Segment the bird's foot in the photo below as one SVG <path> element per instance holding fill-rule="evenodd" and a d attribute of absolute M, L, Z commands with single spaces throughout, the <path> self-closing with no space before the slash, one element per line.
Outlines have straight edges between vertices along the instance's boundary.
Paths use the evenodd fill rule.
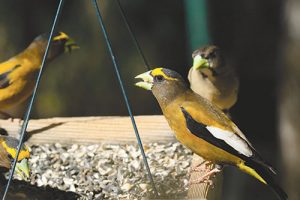
<path fill-rule="evenodd" d="M 214 187 L 214 184 L 212 180 L 208 178 L 204 178 L 204 180 L 201 176 L 201 178 L 193 180 L 192 182 L 191 180 L 189 184 L 192 185 L 194 185 L 204 183 L 210 186 Z"/>
<path fill-rule="evenodd" d="M 22 126 L 22 121 L 24 121 L 20 118 L 17 118 L 19 119 L 16 118 L 10 117 L 12 118 L 7 118 L 10 119 L 11 122 L 15 122 L 15 119 L 18 119 L 17 120 L 17 122 L 19 126 Z"/>
<path fill-rule="evenodd" d="M 209 171 L 199 178 L 194 180 L 190 181 L 190 185 L 204 183 L 206 183 L 212 186 L 213 186 L 213 182 L 214 181 L 210 180 L 210 177 L 215 175 L 221 171 L 221 170 L 218 166 Z"/>
<path fill-rule="evenodd" d="M 208 172 L 210 171 L 209 166 L 209 165 L 213 163 L 209 161 L 204 161 L 199 164 L 193 167 L 191 167 L 191 169 L 189 171 L 189 175 L 191 175 L 191 173 L 196 172 Z"/>

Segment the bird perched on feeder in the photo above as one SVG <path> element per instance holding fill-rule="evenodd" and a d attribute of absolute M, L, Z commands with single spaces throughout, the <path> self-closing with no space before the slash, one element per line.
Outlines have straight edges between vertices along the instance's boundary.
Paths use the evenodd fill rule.
<path fill-rule="evenodd" d="M 219 48 L 213 45 L 208 45 L 210 46 L 205 46 L 194 51 L 192 55 L 193 61 L 193 65 L 189 71 L 188 77 L 190 84 L 191 89 L 196 93 L 207 99 L 217 105 L 220 109 L 224 110 L 228 110 L 236 103 L 237 99 L 239 85 L 239 81 L 233 68 L 229 65 L 225 63 L 223 56 Z"/>
<path fill-rule="evenodd" d="M 29 97 L 32 93 L 35 84 L 36 78 L 41 66 L 43 57 L 45 52 L 48 41 L 48 34 L 42 34 L 35 38 L 31 44 L 24 50 L 20 53 L 15 56 L 4 62 L 0 63 L 0 110 L 2 110 L 16 105 L 20 103 Z M 46 61 L 48 62 L 51 61 L 60 55 L 65 52 L 70 52 L 74 49 L 79 48 L 73 40 L 66 34 L 62 32 L 59 32 L 54 34 L 48 54 Z M 1 113 L 5 115 L 4 111 Z"/>
<path fill-rule="evenodd" d="M 208 169 L 203 177 L 196 181 L 198 183 L 207 181 L 210 176 L 220 171 L 224 165 L 230 165 L 235 166 L 241 170 L 251 175 L 263 183 L 271 187 L 282 200 L 287 198 L 286 194 L 275 182 L 273 176 L 275 172 L 272 167 L 265 162 L 240 130 L 218 107 L 199 95 L 193 92 L 177 72 L 164 68 L 158 68 L 141 74 L 135 77 L 144 80 L 135 84 L 147 90 L 151 90 L 153 94 L 156 98 L 169 125 L 174 132 L 177 140 L 197 154 L 207 160 L 217 165 L 213 170 Z"/>
<path fill-rule="evenodd" d="M 13 162 L 16 157 L 17 150 L 19 142 L 17 139 L 9 136 L 5 136 L 1 135 L 0 138 L 0 166 L 1 172 L 5 172 L 11 168 Z M 24 179 L 29 178 L 30 174 L 30 170 L 28 164 L 28 160 L 30 156 L 30 152 L 25 144 L 23 144 L 21 148 L 20 154 L 19 154 L 16 166 L 16 172 Z"/>

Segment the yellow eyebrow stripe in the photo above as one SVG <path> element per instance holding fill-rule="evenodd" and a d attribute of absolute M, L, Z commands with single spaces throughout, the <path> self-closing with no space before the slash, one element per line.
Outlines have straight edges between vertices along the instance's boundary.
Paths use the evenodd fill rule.
<path fill-rule="evenodd" d="M 69 39 L 68 35 L 67 35 L 63 32 L 59 32 L 60 35 L 57 36 L 53 38 L 54 42 L 56 40 Z"/>
<path fill-rule="evenodd" d="M 17 150 L 8 146 L 4 140 L 2 143 L 2 144 L 4 148 L 12 157 L 13 158 L 17 157 L 16 156 Z M 30 154 L 27 148 L 25 147 L 26 150 L 21 150 L 19 155 L 18 160 L 19 161 L 25 158 L 29 158 L 30 156 Z"/>
<path fill-rule="evenodd" d="M 157 68 L 151 71 L 151 75 L 154 77 L 155 76 L 161 75 L 162 76 L 167 80 L 177 80 L 179 79 L 173 78 L 171 77 L 166 75 L 163 71 L 163 68 Z"/>

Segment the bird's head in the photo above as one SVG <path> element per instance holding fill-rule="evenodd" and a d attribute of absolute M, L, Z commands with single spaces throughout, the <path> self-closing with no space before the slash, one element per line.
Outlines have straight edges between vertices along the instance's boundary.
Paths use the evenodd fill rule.
<path fill-rule="evenodd" d="M 30 170 L 28 164 L 28 160 L 30 156 L 30 153 L 26 145 L 24 143 L 21 148 L 21 150 L 19 154 L 16 166 L 16 171 L 23 179 L 29 178 L 30 174 Z M 16 157 L 19 141 L 17 139 L 9 136 L 2 136 L 3 140 L 2 138 L 1 144 L 2 148 L 5 152 L 4 152 L 7 156 L 8 159 L 11 164 Z"/>
<path fill-rule="evenodd" d="M 181 75 L 176 72 L 166 68 L 158 68 L 151 70 L 137 76 L 135 78 L 141 79 L 144 81 L 137 82 L 135 85 L 139 87 L 143 88 L 147 90 L 151 90 L 155 97 L 156 97 L 160 104 L 163 103 L 168 103 L 168 102 L 173 100 L 176 96 L 184 92 L 189 88 L 185 82 Z"/>
<path fill-rule="evenodd" d="M 192 55 L 193 61 L 193 68 L 196 70 L 202 70 L 206 69 L 214 71 L 215 70 L 219 67 L 223 65 L 223 61 L 220 50 L 217 46 L 211 45 L 210 45 L 198 49 L 194 51 Z"/>
<path fill-rule="evenodd" d="M 63 53 L 71 52 L 75 49 L 78 49 L 79 47 L 72 38 L 71 38 L 66 34 L 63 32 L 55 32 L 53 36 L 51 46 L 49 50 L 47 59 L 50 60 L 54 59 L 54 58 Z M 43 49 L 42 54 L 44 54 L 48 41 L 49 34 L 42 34 L 35 38 L 33 42 L 34 44 L 38 44 L 41 50 L 42 48 L 42 51 Z"/>

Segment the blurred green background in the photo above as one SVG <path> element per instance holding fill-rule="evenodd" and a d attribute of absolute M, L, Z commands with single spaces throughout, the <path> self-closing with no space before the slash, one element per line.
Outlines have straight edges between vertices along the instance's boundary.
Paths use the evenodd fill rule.
<path fill-rule="evenodd" d="M 299 113 L 299 99 L 299 44 L 300 37 L 298 24 L 293 22 L 297 17 L 300 9 L 295 0 L 237 1 L 229 0 L 225 2 L 214 0 L 207 1 L 199 0 L 183 0 L 177 1 L 167 0 L 157 1 L 135 0 L 121 0 L 122 4 L 145 55 L 151 66 L 159 67 L 163 66 L 176 70 L 186 77 L 188 70 L 192 63 L 191 54 L 194 49 L 202 45 L 204 41 L 210 39 L 212 43 L 220 46 L 225 54 L 226 60 L 236 68 L 241 80 L 239 99 L 232 111 L 233 118 L 265 158 L 277 168 L 282 179 L 280 183 L 288 192 L 292 199 L 300 199 L 300 193 L 296 187 L 300 182 L 300 170 L 296 167 L 300 162 L 299 149 L 300 139 L 298 125 Z M 47 65 L 33 110 L 32 118 L 83 116 L 128 115 L 124 104 L 103 37 L 90 1 L 66 1 L 57 29 L 68 33 L 80 46 L 80 50 L 62 56 Z M 44 1 L 32 0 L 15 2 L 2 0 L 0 10 L 0 59 L 4 61 L 22 50 L 38 35 L 49 31 L 58 1 Z M 118 61 L 134 114 L 161 114 L 160 109 L 151 94 L 133 86 L 134 76 L 146 70 L 122 19 L 115 1 L 99 1 L 110 38 Z M 276 199 L 272 193 L 255 180 L 244 174 L 228 169 L 225 174 L 224 199 Z M 20 107 L 15 113 L 22 117 L 24 108 Z M 209 36 L 204 31 L 207 24 Z M 202 4 L 208 8 L 203 10 Z M 290 126 L 296 129 L 291 130 Z M 207 15 L 207 19 L 202 17 Z"/>

